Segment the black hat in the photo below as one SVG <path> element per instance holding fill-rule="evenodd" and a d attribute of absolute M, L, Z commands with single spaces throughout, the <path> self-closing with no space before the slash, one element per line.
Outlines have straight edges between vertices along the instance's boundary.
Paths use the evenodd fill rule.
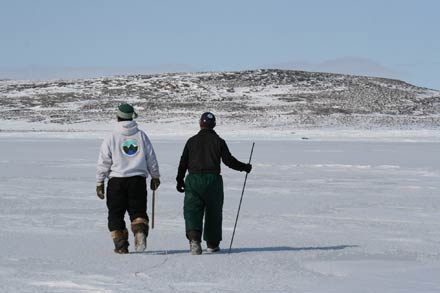
<path fill-rule="evenodd" d="M 200 122 L 201 126 L 206 128 L 213 129 L 216 125 L 216 120 L 214 114 L 213 114 L 210 112 L 207 112 L 203 113 L 200 119 Z"/>

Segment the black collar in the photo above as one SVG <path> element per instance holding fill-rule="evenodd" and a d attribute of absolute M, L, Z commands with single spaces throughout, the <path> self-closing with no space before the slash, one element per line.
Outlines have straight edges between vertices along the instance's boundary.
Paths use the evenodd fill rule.
<path fill-rule="evenodd" d="M 200 133 L 217 133 L 212 129 L 206 128 L 202 128 L 199 132 Z"/>

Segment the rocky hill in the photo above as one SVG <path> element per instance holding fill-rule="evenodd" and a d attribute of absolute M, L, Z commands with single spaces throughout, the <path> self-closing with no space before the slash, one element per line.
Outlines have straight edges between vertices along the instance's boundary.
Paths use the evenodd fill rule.
<path fill-rule="evenodd" d="M 140 75 L 78 80 L 40 81 L 36 82 L 24 81 L 0 80 L 0 120 L 16 120 L 62 124 L 71 124 L 92 121 L 106 121 L 114 117 L 114 109 L 120 102 L 129 102 L 135 105 L 141 121 L 165 123 L 174 122 L 186 123 L 195 119 L 204 111 L 212 111 L 222 118 L 222 123 L 245 123 L 255 127 L 349 127 L 372 128 L 378 127 L 393 128 L 440 128 L 440 92 L 414 86 L 401 81 L 379 78 L 323 73 L 269 69 L 252 71 L 146 75 Z"/>

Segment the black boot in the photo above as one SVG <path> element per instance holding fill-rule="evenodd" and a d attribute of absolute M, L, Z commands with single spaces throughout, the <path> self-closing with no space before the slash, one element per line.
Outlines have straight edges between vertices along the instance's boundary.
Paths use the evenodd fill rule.
<path fill-rule="evenodd" d="M 220 241 L 207 241 L 207 251 L 208 253 L 212 253 L 220 251 L 220 246 L 219 248 Z"/>

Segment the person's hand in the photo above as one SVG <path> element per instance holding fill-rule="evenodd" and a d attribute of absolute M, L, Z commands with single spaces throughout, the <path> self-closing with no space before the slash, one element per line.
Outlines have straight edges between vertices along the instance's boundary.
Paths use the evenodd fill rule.
<path fill-rule="evenodd" d="M 247 172 L 245 173 L 250 173 L 252 169 L 252 164 L 246 164 L 243 171 Z"/>
<path fill-rule="evenodd" d="M 105 182 L 98 182 L 96 188 L 96 192 L 98 197 L 102 200 L 105 198 L 104 183 Z"/>
<path fill-rule="evenodd" d="M 160 183 L 160 179 L 158 178 L 152 178 L 150 182 L 150 187 L 152 191 L 153 189 L 153 191 L 157 189 L 159 187 Z"/>
<path fill-rule="evenodd" d="M 185 190 L 185 184 L 183 180 L 179 180 L 178 179 L 176 188 L 178 192 L 183 193 Z"/>

